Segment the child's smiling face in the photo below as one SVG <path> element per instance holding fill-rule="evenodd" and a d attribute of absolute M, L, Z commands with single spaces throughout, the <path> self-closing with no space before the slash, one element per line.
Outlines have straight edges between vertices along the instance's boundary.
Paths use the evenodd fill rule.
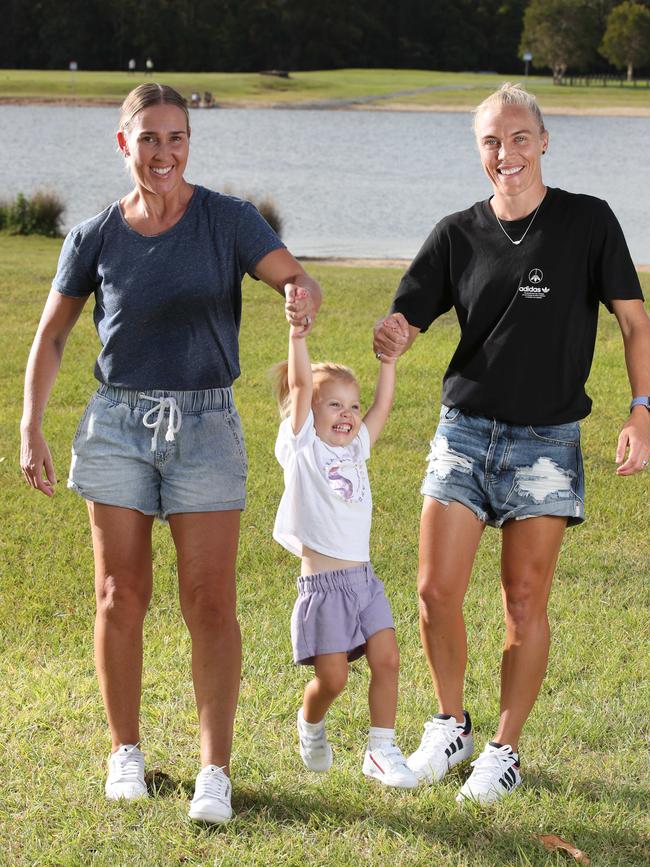
<path fill-rule="evenodd" d="M 360 403 L 359 387 L 356 382 L 335 378 L 330 378 L 320 383 L 312 403 L 315 429 L 319 438 L 328 444 L 334 446 L 345 446 L 352 442 L 358 433 L 362 419 Z"/>

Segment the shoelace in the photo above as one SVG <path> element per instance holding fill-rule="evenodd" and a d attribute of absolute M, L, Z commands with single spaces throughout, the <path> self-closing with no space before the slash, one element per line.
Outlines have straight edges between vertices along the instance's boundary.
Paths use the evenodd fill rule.
<path fill-rule="evenodd" d="M 225 773 L 225 766 L 219 767 L 215 766 L 215 769 L 200 775 L 197 781 L 197 787 L 199 796 L 206 795 L 220 800 L 227 799 L 229 791 L 229 780 Z"/>
<path fill-rule="evenodd" d="M 166 442 L 173 442 L 175 438 L 175 434 L 180 430 L 182 422 L 182 416 L 181 411 L 174 397 L 167 397 L 151 396 L 144 393 L 140 393 L 139 397 L 143 399 L 151 401 L 155 404 L 143 417 L 143 425 L 147 428 L 154 430 L 151 445 L 151 451 L 156 451 L 158 434 L 164 419 L 165 410 L 168 409 L 169 413 L 168 427 L 165 436 Z M 157 411 L 157 415 L 154 421 L 150 420 Z"/>
<path fill-rule="evenodd" d="M 445 720 L 435 718 L 424 723 L 424 733 L 422 739 L 422 746 L 448 746 L 449 742 L 454 739 L 457 733 L 451 731 Z"/>
<path fill-rule="evenodd" d="M 509 747 L 505 745 L 491 752 L 485 752 L 480 754 L 471 764 L 474 770 L 472 775 L 477 782 L 488 782 L 496 775 L 501 775 L 507 768 L 512 766 L 516 761 Z"/>
<path fill-rule="evenodd" d="M 119 778 L 121 782 L 139 782 L 143 769 L 143 763 L 142 754 L 138 751 L 136 754 L 137 744 L 126 752 L 119 751 L 112 757 L 115 764 L 119 765 Z"/>

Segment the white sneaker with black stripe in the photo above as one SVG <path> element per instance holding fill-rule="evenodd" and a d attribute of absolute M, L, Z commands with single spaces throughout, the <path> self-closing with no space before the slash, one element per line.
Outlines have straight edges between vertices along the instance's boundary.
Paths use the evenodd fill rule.
<path fill-rule="evenodd" d="M 521 778 L 518 754 L 513 751 L 510 745 L 502 745 L 495 742 L 488 742 L 485 748 L 478 758 L 472 763 L 473 771 L 456 797 L 456 801 L 472 800 L 482 804 L 491 804 L 510 793 L 521 784 Z"/>
<path fill-rule="evenodd" d="M 469 714 L 465 711 L 463 721 L 459 723 L 456 718 L 449 715 L 437 714 L 425 723 L 423 736 L 419 747 L 407 760 L 407 764 L 416 777 L 419 783 L 431 783 L 440 781 L 451 767 L 470 758 L 474 748 L 474 742 Z"/>

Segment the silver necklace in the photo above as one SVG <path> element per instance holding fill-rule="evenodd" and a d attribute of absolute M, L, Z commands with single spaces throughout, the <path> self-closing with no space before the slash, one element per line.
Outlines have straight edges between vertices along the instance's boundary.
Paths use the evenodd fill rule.
<path fill-rule="evenodd" d="M 508 234 L 495 211 L 494 214 L 501 229 L 511 243 L 516 246 L 522 243 L 533 223 L 544 199 L 543 197 L 535 210 L 531 219 L 527 227 L 522 236 L 519 240 L 515 240 Z"/>

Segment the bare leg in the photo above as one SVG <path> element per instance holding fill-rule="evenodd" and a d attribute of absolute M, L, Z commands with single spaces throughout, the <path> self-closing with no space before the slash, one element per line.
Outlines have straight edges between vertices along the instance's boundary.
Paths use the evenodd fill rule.
<path fill-rule="evenodd" d="M 225 767 L 228 774 L 235 714 L 239 690 L 241 667 L 241 638 L 236 613 L 236 589 L 235 572 L 240 522 L 240 511 L 231 510 L 219 512 L 186 513 L 169 516 L 169 522 L 177 553 L 181 610 L 192 639 L 192 671 L 200 730 L 202 767 L 209 764 Z"/>
<path fill-rule="evenodd" d="M 311 724 L 321 722 L 333 702 L 344 689 L 348 679 L 348 662 L 346 653 L 331 653 L 315 657 L 314 664 L 315 676 L 305 687 L 303 702 L 303 716 L 305 721 Z"/>
<path fill-rule="evenodd" d="M 366 645 L 366 656 L 371 673 L 371 677 L 368 695 L 371 726 L 394 729 L 397 706 L 399 666 L 399 652 L 394 629 L 388 628 L 379 631 L 369 638 Z"/>
<path fill-rule="evenodd" d="M 429 664 L 441 713 L 450 714 L 460 721 L 463 719 L 463 689 L 467 655 L 467 643 L 462 608 L 477 548 L 485 525 L 464 505 L 454 502 L 446 506 L 429 497 L 425 496 L 420 525 L 419 565 L 418 589 L 420 600 L 420 632 L 422 644 Z"/>
<path fill-rule="evenodd" d="M 142 627 L 152 588 L 151 533 L 153 518 L 134 510 L 87 501 L 92 533 L 95 565 L 96 613 L 94 642 L 96 670 L 111 733 L 113 752 L 123 744 L 137 744 L 139 740 L 139 718 L 142 665 Z"/>
<path fill-rule="evenodd" d="M 502 590 L 506 627 L 506 637 L 502 661 L 500 722 L 495 738 L 497 742 L 510 744 L 517 751 L 521 731 L 537 697 L 546 670 L 550 641 L 550 632 L 547 614 L 547 606 L 552 580 L 566 525 L 566 519 L 562 517 L 543 516 L 520 521 L 510 521 L 503 528 L 502 551 Z"/>

